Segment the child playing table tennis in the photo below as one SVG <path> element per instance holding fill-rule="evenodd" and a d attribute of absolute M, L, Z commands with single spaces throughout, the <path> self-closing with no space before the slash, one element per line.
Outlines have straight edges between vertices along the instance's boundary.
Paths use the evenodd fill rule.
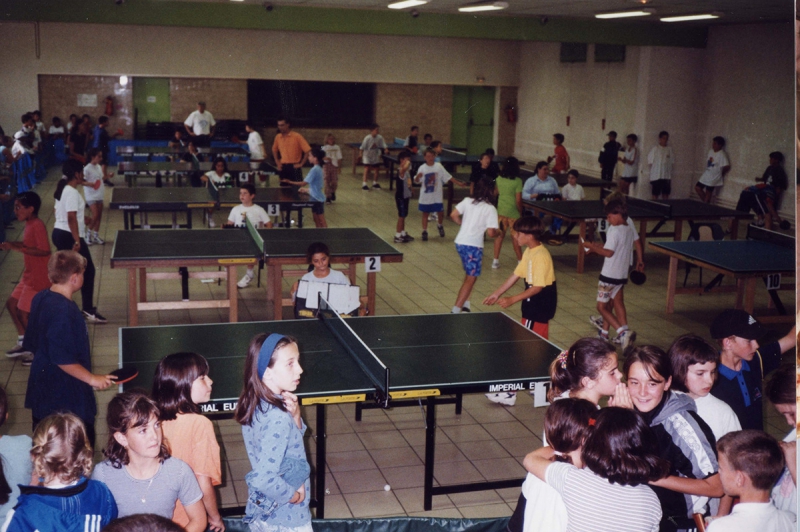
<path fill-rule="evenodd" d="M 474 190 L 470 197 L 464 199 L 455 207 L 450 216 L 455 223 L 461 226 L 454 242 L 465 272 L 465 277 L 456 299 L 452 312 L 457 313 L 464 311 L 470 312 L 469 297 L 482 268 L 484 240 L 484 234 L 488 234 L 491 239 L 497 236 L 499 226 L 496 208 L 493 204 L 494 194 L 494 184 L 488 177 L 482 177 L 474 186 Z"/>
<path fill-rule="evenodd" d="M 241 204 L 232 208 L 227 221 L 223 227 L 238 227 L 242 228 L 246 226 L 246 219 L 249 219 L 252 225 L 257 228 L 272 228 L 273 224 L 266 211 L 260 206 L 255 204 L 256 189 L 254 185 L 248 183 L 240 185 L 239 197 Z M 246 274 L 238 281 L 237 285 L 240 289 L 248 286 L 254 278 L 254 265 L 247 265 Z"/>
<path fill-rule="evenodd" d="M 567 201 L 576 201 L 585 199 L 585 193 L 583 187 L 577 183 L 579 175 L 578 170 L 572 169 L 567 173 L 568 180 L 568 184 L 562 187 L 561 194 L 563 199 Z"/>
<path fill-rule="evenodd" d="M 543 222 L 536 216 L 525 216 L 515 221 L 513 227 L 514 231 L 513 236 L 518 245 L 527 247 L 514 272 L 501 287 L 484 300 L 484 304 L 491 305 L 497 303 L 504 309 L 521 300 L 522 324 L 547 340 L 549 331 L 549 320 L 553 318 L 557 307 L 557 290 L 553 262 L 549 252 L 542 244 L 540 240 L 544 232 Z M 509 297 L 500 297 L 516 283 L 523 278 L 525 289 L 522 293 Z"/>
<path fill-rule="evenodd" d="M 225 159 L 217 156 L 213 163 L 213 169 L 201 176 L 201 180 L 207 187 L 210 186 L 216 189 L 228 186 L 231 180 L 231 176 L 227 171 L 227 167 Z M 213 214 L 216 208 L 212 207 L 207 210 L 208 223 L 208 227 L 213 228 L 217 226 L 213 219 Z"/>
<path fill-rule="evenodd" d="M 314 166 L 308 173 L 303 181 L 293 181 L 286 179 L 281 179 L 281 183 L 298 186 L 302 187 L 297 192 L 309 194 L 314 202 L 312 209 L 313 218 L 317 228 L 326 228 L 327 224 L 324 215 L 325 196 L 323 193 L 323 171 L 321 166 L 325 157 L 325 153 L 322 149 L 314 148 L 309 153 L 308 160 Z"/>
<path fill-rule="evenodd" d="M 513 157 L 509 157 L 504 165 L 499 178 L 494 181 L 497 204 L 499 228 L 499 234 L 494 241 L 494 257 L 491 268 L 496 269 L 500 266 L 499 257 L 506 232 L 511 229 L 513 247 L 518 263 L 522 258 L 522 250 L 517 240 L 512 226 L 523 213 L 522 198 L 523 182 L 519 175 L 519 161 Z"/>
<path fill-rule="evenodd" d="M 77 532 L 99 532 L 107 524 L 117 517 L 117 505 L 111 491 L 104 483 L 87 478 L 92 470 L 92 448 L 88 441 L 83 424 L 79 418 L 69 413 L 58 413 L 47 417 L 40 423 L 33 435 L 33 446 L 30 450 L 34 473 L 39 478 L 38 485 L 20 485 L 20 495 L 16 507 L 9 512 L 1 529 L 5 532 L 52 531 Z"/>
<path fill-rule="evenodd" d="M 203 494 L 202 500 L 208 519 L 209 528 L 216 532 L 224 532 L 225 527 L 219 512 L 214 486 L 221 484 L 221 473 L 220 450 L 211 421 L 202 414 L 198 405 L 209 401 L 213 382 L 208 376 L 209 366 L 205 358 L 195 353 L 182 352 L 168 355 L 159 362 L 153 380 L 152 398 L 159 407 L 162 431 L 172 457 L 182 460 L 190 466 L 196 477 Z M 172 518 L 174 522 L 185 527 L 190 521 L 181 502 L 177 501 Z"/>
<path fill-rule="evenodd" d="M 235 418 L 241 424 L 245 445 L 252 469 L 245 477 L 249 493 L 244 520 L 253 532 L 312 532 L 308 493 L 310 489 L 310 467 L 306 458 L 303 436 L 307 428 L 302 418 L 298 400 L 293 391 L 297 388 L 302 370 L 299 361 L 299 350 L 295 339 L 278 334 L 259 334 L 251 340 L 245 364 L 243 389 L 239 398 Z"/>
<path fill-rule="evenodd" d="M 291 289 L 291 296 L 293 300 L 295 299 L 299 283 L 301 281 L 333 284 L 350 285 L 348 277 L 341 272 L 330 267 L 330 251 L 327 245 L 321 242 L 315 242 L 310 245 L 307 251 L 306 257 L 309 264 L 313 269 L 301 277 L 300 281 L 295 282 Z"/>
<path fill-rule="evenodd" d="M 103 154 L 98 148 L 92 148 L 87 152 L 87 156 L 89 163 L 83 168 L 84 182 L 83 190 L 86 203 L 91 212 L 91 222 L 86 225 L 85 234 L 85 240 L 88 245 L 97 244 L 101 245 L 105 243 L 98 233 L 103 213 L 104 185 L 105 175 L 102 168 Z"/>

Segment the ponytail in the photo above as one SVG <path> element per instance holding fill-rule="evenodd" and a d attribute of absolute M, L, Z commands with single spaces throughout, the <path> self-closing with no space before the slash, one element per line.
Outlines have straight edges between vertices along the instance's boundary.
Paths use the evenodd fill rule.
<path fill-rule="evenodd" d="M 563 351 L 550 365 L 550 371 L 551 387 L 548 393 L 548 400 L 552 402 L 556 398 L 566 392 L 570 392 L 582 388 L 581 381 L 585 376 L 591 379 L 597 379 L 600 372 L 607 362 L 610 355 L 616 353 L 614 346 L 607 341 L 599 338 L 582 338 L 577 341 L 567 350 Z"/>

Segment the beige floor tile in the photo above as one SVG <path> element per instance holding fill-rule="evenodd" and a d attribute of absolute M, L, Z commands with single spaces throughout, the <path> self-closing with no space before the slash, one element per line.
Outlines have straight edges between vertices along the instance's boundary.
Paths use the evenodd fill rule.
<path fill-rule="evenodd" d="M 434 509 L 427 512 L 423 511 L 415 512 L 409 512 L 408 516 L 413 517 L 440 518 L 459 519 L 465 517 L 455 508 L 447 508 L 443 509 Z"/>
<path fill-rule="evenodd" d="M 403 507 L 391 491 L 388 492 L 382 491 L 355 493 L 345 493 L 344 497 L 353 517 L 360 518 L 366 517 L 389 516 L 397 515 L 403 513 Z"/>
<path fill-rule="evenodd" d="M 381 449 L 373 449 L 371 446 L 369 452 L 372 458 L 379 468 L 383 470 L 386 468 L 414 466 L 423 464 L 411 447 L 407 445 L 403 447 L 396 447 Z"/>
<path fill-rule="evenodd" d="M 369 469 L 376 467 L 375 463 L 370 456 L 369 452 L 364 449 L 359 451 L 352 451 L 329 453 L 326 454 L 328 468 L 335 473 L 346 471 L 351 471 Z"/>
<path fill-rule="evenodd" d="M 406 513 L 411 514 L 417 512 L 424 512 L 424 491 L 422 487 L 409 488 L 403 489 L 396 489 L 393 487 L 392 491 L 401 503 Z M 453 503 L 447 495 L 437 495 L 432 497 L 432 511 L 455 507 Z"/>
<path fill-rule="evenodd" d="M 505 502 L 497 492 L 496 490 L 486 490 L 482 491 L 447 494 L 457 509 L 469 506 L 479 506 L 484 505 L 497 504 Z"/>
<path fill-rule="evenodd" d="M 345 494 L 374 491 L 383 491 L 384 487 L 387 483 L 381 472 L 376 469 L 365 469 L 363 470 L 357 470 L 334 472 L 333 475 L 338 485 L 341 492 Z"/>
<path fill-rule="evenodd" d="M 325 497 L 325 519 L 348 519 L 353 517 L 347 503 L 342 495 L 329 495 Z"/>

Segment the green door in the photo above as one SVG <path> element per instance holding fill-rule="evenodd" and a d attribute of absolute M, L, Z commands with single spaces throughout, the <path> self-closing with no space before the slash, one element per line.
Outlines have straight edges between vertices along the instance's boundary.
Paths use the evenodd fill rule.
<path fill-rule="evenodd" d="M 466 146 L 467 153 L 477 155 L 482 153 L 493 146 L 495 87 L 473 86 L 455 86 L 453 90 L 453 98 L 451 144 Z"/>
<path fill-rule="evenodd" d="M 168 78 L 155 78 L 133 77 L 133 98 L 135 111 L 137 129 L 141 126 L 145 126 L 147 122 L 169 122 L 171 117 L 170 112 L 170 84 Z"/>

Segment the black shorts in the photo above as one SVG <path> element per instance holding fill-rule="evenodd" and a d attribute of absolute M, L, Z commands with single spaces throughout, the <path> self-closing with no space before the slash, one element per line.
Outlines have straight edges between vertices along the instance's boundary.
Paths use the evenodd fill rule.
<path fill-rule="evenodd" d="M 636 183 L 638 180 L 638 176 L 633 176 L 635 177 L 620 177 L 620 180 L 629 183 Z"/>
<path fill-rule="evenodd" d="M 408 211 L 410 198 L 396 198 L 395 199 L 399 218 L 406 218 L 408 214 Z"/>
<path fill-rule="evenodd" d="M 710 186 L 702 183 L 698 181 L 695 186 L 699 188 L 702 190 L 709 191 L 713 192 L 718 187 L 714 186 Z"/>
<path fill-rule="evenodd" d="M 313 214 L 320 215 L 324 214 L 324 202 L 314 202 L 312 205 L 311 209 Z"/>
<path fill-rule="evenodd" d="M 653 196 L 666 195 L 671 195 L 671 180 L 667 179 L 658 179 L 660 180 L 651 181 L 652 193 Z"/>

